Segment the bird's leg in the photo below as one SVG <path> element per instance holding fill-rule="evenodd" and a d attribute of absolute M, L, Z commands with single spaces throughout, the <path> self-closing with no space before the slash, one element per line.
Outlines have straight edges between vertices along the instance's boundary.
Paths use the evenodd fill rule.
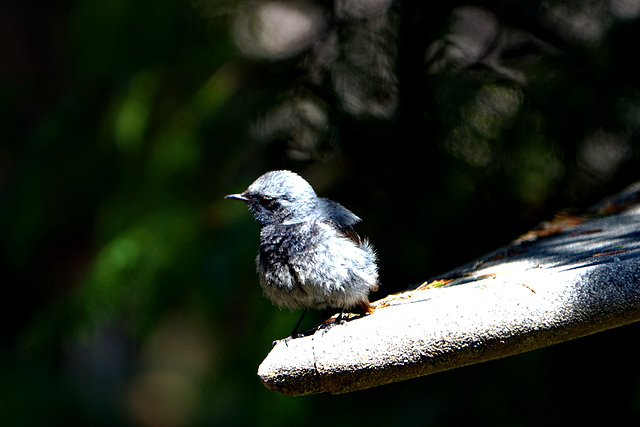
<path fill-rule="evenodd" d="M 307 311 L 307 308 L 305 308 L 301 316 L 295 326 L 290 336 L 291 338 L 295 338 L 299 337 L 298 330 L 305 315 Z"/>
<path fill-rule="evenodd" d="M 335 320 L 335 323 L 338 324 L 342 324 L 346 323 L 346 320 L 344 318 L 344 308 L 341 308 L 339 313 Z"/>

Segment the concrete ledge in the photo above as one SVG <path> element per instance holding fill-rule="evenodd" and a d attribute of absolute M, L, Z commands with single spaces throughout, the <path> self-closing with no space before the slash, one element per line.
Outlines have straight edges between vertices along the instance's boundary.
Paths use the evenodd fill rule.
<path fill-rule="evenodd" d="M 258 369 L 258 374 L 267 388 L 286 394 L 301 395 L 325 392 L 342 393 L 367 388 L 524 352 L 640 320 L 640 186 L 636 185 L 580 215 L 561 215 L 518 239 L 508 246 L 413 289 L 375 302 L 377 309 L 374 313 L 328 329 L 320 329 L 302 338 L 278 341 Z"/>

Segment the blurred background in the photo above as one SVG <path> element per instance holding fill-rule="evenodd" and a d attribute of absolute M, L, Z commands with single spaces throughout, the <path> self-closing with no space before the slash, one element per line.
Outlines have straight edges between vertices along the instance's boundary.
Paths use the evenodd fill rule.
<path fill-rule="evenodd" d="M 526 354 L 347 395 L 287 397 L 263 388 L 255 372 L 274 340 L 287 336 L 300 314 L 277 310 L 261 294 L 254 266 L 259 228 L 243 205 L 222 197 L 243 190 L 264 171 L 285 167 L 304 175 L 320 195 L 340 202 L 363 219 L 357 230 L 371 239 L 380 256 L 381 287 L 372 300 L 415 285 L 506 244 L 561 209 L 581 209 L 639 179 L 640 69 L 636 51 L 640 33 L 640 0 L 502 0 L 467 2 L 418 2 L 382 0 L 286 1 L 218 0 L 93 0 L 52 2 L 11 0 L 0 3 L 0 282 L 4 288 L 0 345 L 0 425 L 218 425 L 222 426 L 447 425 L 527 426 L 640 421 L 640 381 L 634 343 L 640 329 L 632 325 Z M 306 317 L 307 329 L 334 313 L 325 310 Z"/>

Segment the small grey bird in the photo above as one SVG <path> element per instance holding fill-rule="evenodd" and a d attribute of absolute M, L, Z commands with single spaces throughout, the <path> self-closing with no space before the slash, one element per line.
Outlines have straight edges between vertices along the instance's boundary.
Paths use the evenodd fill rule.
<path fill-rule="evenodd" d="M 303 312 L 291 335 L 295 338 L 301 322 L 308 308 L 320 309 L 330 307 L 342 310 L 358 306 L 367 313 L 373 312 L 368 297 L 369 292 L 378 290 L 378 276 L 375 252 L 366 239 L 361 239 L 352 227 L 361 219 L 336 202 L 318 197 L 309 183 L 297 174 L 285 169 L 264 173 L 242 193 L 229 195 L 224 198 L 246 201 L 250 211 L 261 226 L 259 252 L 256 261 L 260 283 L 265 295 L 277 306 L 294 310 L 304 308 Z"/>

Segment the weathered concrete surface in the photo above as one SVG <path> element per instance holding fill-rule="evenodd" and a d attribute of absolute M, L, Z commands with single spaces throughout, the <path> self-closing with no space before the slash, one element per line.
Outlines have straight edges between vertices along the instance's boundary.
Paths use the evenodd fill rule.
<path fill-rule="evenodd" d="M 266 387 L 285 394 L 300 395 L 325 392 L 342 393 L 367 388 L 520 353 L 640 320 L 640 186 L 636 185 L 579 216 L 562 215 L 520 238 L 510 245 L 412 290 L 373 303 L 378 307 L 375 313 L 294 340 L 278 341 L 257 371 Z"/>

